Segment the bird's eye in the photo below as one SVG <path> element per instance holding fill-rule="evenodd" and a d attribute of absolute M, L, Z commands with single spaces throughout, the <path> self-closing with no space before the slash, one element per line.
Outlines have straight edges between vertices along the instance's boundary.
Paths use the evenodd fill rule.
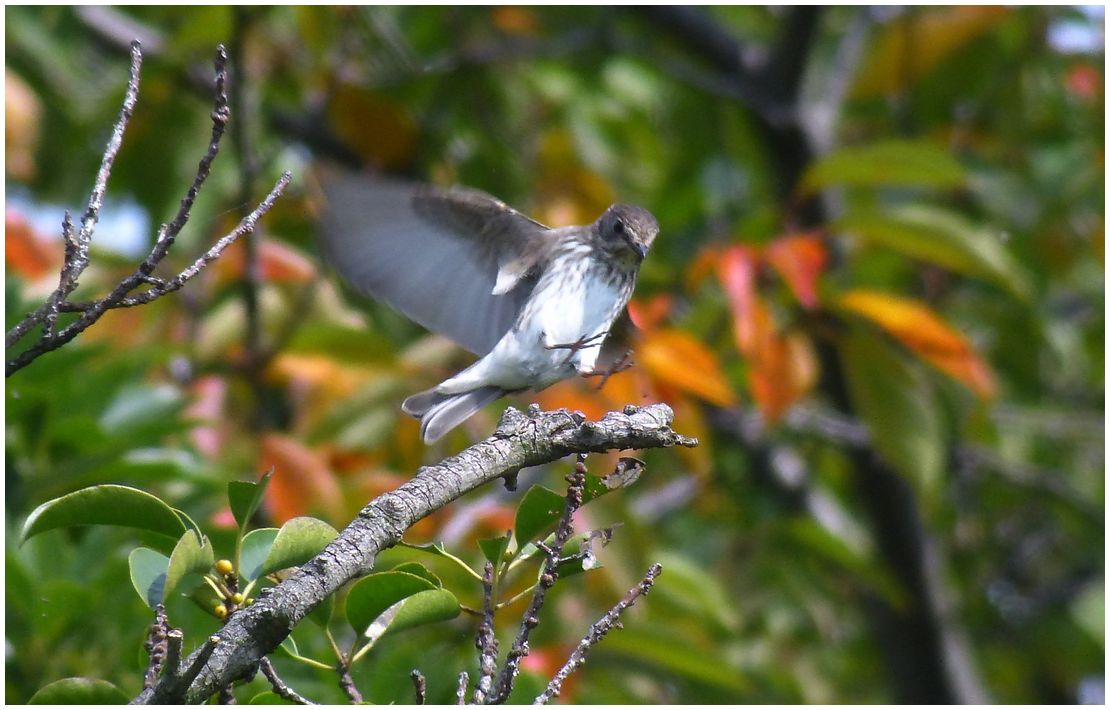
<path fill-rule="evenodd" d="M 614 233 L 618 234 L 618 235 L 623 233 L 625 228 L 623 221 L 618 219 L 614 222 L 613 229 Z"/>

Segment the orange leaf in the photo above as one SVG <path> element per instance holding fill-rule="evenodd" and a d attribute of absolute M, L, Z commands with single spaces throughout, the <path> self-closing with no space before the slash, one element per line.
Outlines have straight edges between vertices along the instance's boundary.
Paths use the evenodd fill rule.
<path fill-rule="evenodd" d="M 669 314 L 673 305 L 673 300 L 670 294 L 657 294 L 646 300 L 631 300 L 628 305 L 629 315 L 636 327 L 645 332 L 652 330 Z"/>
<path fill-rule="evenodd" d="M 490 11 L 492 23 L 500 30 L 508 34 L 527 35 L 535 35 L 537 30 L 537 22 L 535 14 L 529 9 L 517 6 L 497 6 Z"/>
<path fill-rule="evenodd" d="M 12 209 L 6 209 L 5 214 L 5 256 L 7 268 L 26 279 L 32 281 L 56 271 L 60 266 L 60 246 L 52 246 L 49 241 L 36 232 L 22 214 Z"/>
<path fill-rule="evenodd" d="M 343 513 L 343 502 L 340 488 L 331 474 L 324 457 L 293 438 L 275 433 L 268 433 L 262 436 L 262 448 L 258 470 L 274 469 L 274 475 L 266 492 L 267 505 L 275 523 L 279 524 L 297 516 L 323 512 L 333 521 L 341 521 Z"/>
<path fill-rule="evenodd" d="M 684 274 L 684 285 L 689 292 L 695 292 L 705 279 L 714 273 L 724 258 L 725 249 L 718 245 L 709 245 L 702 248 L 686 267 Z"/>
<path fill-rule="evenodd" d="M 755 351 L 762 334 L 769 329 L 770 313 L 766 306 L 758 296 L 756 289 L 756 281 L 759 258 L 759 253 L 755 248 L 747 246 L 734 246 L 724 252 L 717 266 L 718 277 L 729 299 L 733 314 L 734 329 L 738 350 L 745 355 L 749 355 Z"/>
<path fill-rule="evenodd" d="M 974 350 L 963 335 L 949 325 L 928 306 L 918 301 L 873 291 L 855 290 L 841 296 L 839 305 L 876 323 L 920 357 L 967 386 L 980 397 L 989 398 L 996 392 L 993 374 L 989 367 Z"/>
<path fill-rule="evenodd" d="M 785 335 L 773 334 L 765 343 L 751 363 L 749 379 L 753 397 L 767 422 L 775 423 L 791 405 L 810 390 L 816 382 L 818 371 L 817 359 L 810 340 L 802 334 L 794 333 Z"/>
<path fill-rule="evenodd" d="M 827 263 L 828 256 L 825 245 L 816 231 L 779 238 L 766 248 L 766 261 L 780 273 L 788 286 L 800 303 L 807 308 L 813 308 L 818 305 L 817 282 Z"/>
<path fill-rule="evenodd" d="M 596 390 L 577 380 L 563 380 L 534 395 L 535 399 L 543 409 L 548 410 L 563 408 L 580 412 L 589 419 L 594 420 L 602 418 L 609 408 L 604 398 Z"/>
<path fill-rule="evenodd" d="M 316 267 L 312 260 L 296 249 L 284 243 L 268 239 L 261 242 L 258 252 L 261 280 L 276 283 L 307 283 L 315 277 Z M 220 274 L 225 279 L 240 279 L 244 273 L 246 248 L 242 240 L 238 240 L 226 249 L 221 259 L 217 262 Z"/>
<path fill-rule="evenodd" d="M 646 337 L 638 349 L 637 357 L 640 362 L 654 378 L 719 406 L 730 406 L 736 402 L 736 396 L 723 374 L 715 354 L 692 335 L 673 329 L 659 329 Z"/>

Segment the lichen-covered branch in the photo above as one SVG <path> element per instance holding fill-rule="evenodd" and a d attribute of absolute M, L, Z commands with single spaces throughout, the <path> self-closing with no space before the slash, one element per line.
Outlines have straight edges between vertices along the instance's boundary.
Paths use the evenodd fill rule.
<path fill-rule="evenodd" d="M 629 406 L 622 412 L 611 412 L 599 421 L 588 421 L 579 414 L 563 410 L 544 412 L 533 406 L 526 414 L 509 408 L 493 436 L 436 465 L 421 468 L 415 477 L 398 488 L 373 499 L 325 550 L 285 581 L 261 594 L 255 603 L 233 615 L 218 633 L 220 641 L 195 679 L 184 687 L 166 676 L 152 690 L 142 691 L 135 703 L 200 703 L 231 682 L 251 677 L 263 656 L 274 650 L 300 620 L 343 584 L 370 571 L 380 551 L 397 543 L 410 526 L 464 494 L 490 481 L 517 473 L 522 468 L 552 462 L 570 454 L 697 445 L 697 440 L 677 434 L 671 427 L 674 412 L 664 403 L 641 408 Z"/>

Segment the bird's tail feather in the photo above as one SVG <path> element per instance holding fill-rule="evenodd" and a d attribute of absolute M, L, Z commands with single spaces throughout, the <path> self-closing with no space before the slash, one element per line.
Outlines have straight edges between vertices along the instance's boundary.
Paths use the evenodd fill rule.
<path fill-rule="evenodd" d="M 504 395 L 505 391 L 495 386 L 485 386 L 468 392 L 457 394 L 441 394 L 433 388 L 410 396 L 402 404 L 403 411 L 421 420 L 421 436 L 426 443 L 434 442 L 478 411 L 482 407 Z"/>

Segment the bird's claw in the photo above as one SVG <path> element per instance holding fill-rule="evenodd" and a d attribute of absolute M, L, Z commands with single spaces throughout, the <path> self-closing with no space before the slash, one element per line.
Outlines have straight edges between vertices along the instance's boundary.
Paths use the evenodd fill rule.
<path fill-rule="evenodd" d="M 544 344 L 544 348 L 549 350 L 562 349 L 567 349 L 571 350 L 572 354 L 590 346 L 603 339 L 608 335 L 608 331 L 604 331 L 591 336 L 584 336 L 578 340 L 572 343 L 556 344 Z"/>
<path fill-rule="evenodd" d="M 564 364 L 570 363 L 575 353 L 592 346 L 603 340 L 608 335 L 608 331 L 603 331 L 591 336 L 583 336 L 576 341 L 571 343 L 553 344 L 543 344 L 544 348 L 550 350 L 565 349 L 570 350 Z"/>
<path fill-rule="evenodd" d="M 632 351 L 628 349 L 614 364 L 606 368 L 600 369 L 595 369 L 589 372 L 580 373 L 583 378 L 598 377 L 602 378 L 595 390 L 602 389 L 610 377 L 619 372 L 629 369 L 634 363 L 631 357 Z"/>

